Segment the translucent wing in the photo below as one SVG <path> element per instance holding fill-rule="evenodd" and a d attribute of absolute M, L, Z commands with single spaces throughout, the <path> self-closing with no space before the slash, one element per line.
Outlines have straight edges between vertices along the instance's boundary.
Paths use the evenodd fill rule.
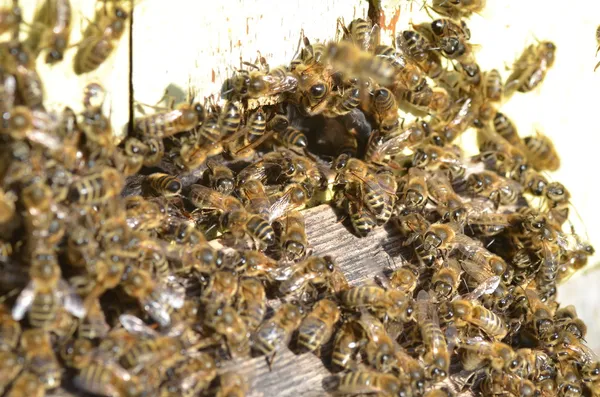
<path fill-rule="evenodd" d="M 484 281 L 472 291 L 462 296 L 462 299 L 469 300 L 476 300 L 483 295 L 487 295 L 494 292 L 498 286 L 501 280 L 499 276 L 492 276 Z"/>
<path fill-rule="evenodd" d="M 159 335 L 155 330 L 151 328 L 140 319 L 138 317 L 128 314 L 123 314 L 119 316 L 119 322 L 129 333 L 141 336 L 148 338 L 153 338 Z"/>
<path fill-rule="evenodd" d="M 13 307 L 12 312 L 12 316 L 17 322 L 24 318 L 25 313 L 29 310 L 33 302 L 35 295 L 35 290 L 33 282 L 30 282 L 21 292 L 18 297 Z"/>
<path fill-rule="evenodd" d="M 171 322 L 170 314 L 165 306 L 160 302 L 150 299 L 146 299 L 142 301 L 144 310 L 162 327 L 166 327 L 170 326 Z"/>
<path fill-rule="evenodd" d="M 81 319 L 85 317 L 86 313 L 86 310 L 82 301 L 75 291 L 65 280 L 61 279 L 58 284 L 58 288 L 60 292 L 64 308 L 70 313 L 74 316 Z"/>

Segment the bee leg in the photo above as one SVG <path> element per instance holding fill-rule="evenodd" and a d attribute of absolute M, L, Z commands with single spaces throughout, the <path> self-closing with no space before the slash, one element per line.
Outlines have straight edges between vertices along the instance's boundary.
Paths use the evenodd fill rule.
<path fill-rule="evenodd" d="M 274 352 L 271 357 L 266 357 L 266 361 L 270 372 L 272 371 L 272 367 L 275 357 L 277 353 L 278 352 Z"/>

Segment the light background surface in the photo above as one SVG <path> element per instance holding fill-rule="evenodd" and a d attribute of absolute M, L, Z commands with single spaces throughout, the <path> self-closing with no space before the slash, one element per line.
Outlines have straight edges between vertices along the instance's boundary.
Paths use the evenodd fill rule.
<path fill-rule="evenodd" d="M 472 17 L 468 24 L 472 32 L 472 43 L 481 45 L 476 56 L 482 69 L 497 68 L 507 75 L 506 69 L 526 46 L 538 40 L 552 40 L 557 45 L 556 62 L 540 89 L 528 94 L 517 94 L 500 109 L 518 124 L 521 135 L 529 135 L 538 127 L 553 139 L 562 158 L 562 168 L 550 178 L 563 182 L 571 192 L 573 206 L 584 221 L 585 229 L 577 219 L 573 220 L 579 231 L 600 249 L 600 215 L 596 208 L 598 193 L 598 158 L 600 154 L 598 90 L 600 86 L 600 72 L 594 73 L 596 47 L 595 30 L 600 21 L 600 2 L 580 0 L 550 2 L 542 0 L 489 0 L 485 12 Z M 153 104 L 159 101 L 168 86 L 170 95 L 187 92 L 190 85 L 198 99 L 218 91 L 221 83 L 243 61 L 256 61 L 258 50 L 273 66 L 290 61 L 297 48 L 301 29 L 313 41 L 334 38 L 337 17 L 342 17 L 348 22 L 355 17 L 366 17 L 368 5 L 365 0 L 300 0 L 282 1 L 260 0 L 137 0 L 134 13 L 133 34 L 133 68 L 134 98 L 141 103 Z M 48 68 L 40 62 L 39 69 L 45 81 L 49 105 L 56 107 L 69 105 L 77 109 L 80 105 L 82 88 L 88 81 L 100 81 L 110 93 L 109 103 L 115 128 L 120 134 L 128 118 L 128 44 L 126 36 L 109 61 L 94 73 L 77 78 L 70 72 L 73 49 L 64 64 Z M 559 302 L 576 305 L 579 314 L 589 326 L 587 341 L 596 351 L 600 351 L 600 272 L 591 271 L 575 276 L 560 289 Z M 411 20 L 418 23 L 430 19 L 417 2 L 383 0 L 385 21 L 382 37 L 390 43 L 393 32 L 406 28 Z M 73 43 L 77 42 L 86 22 L 81 18 L 93 16 L 95 0 L 71 0 L 75 11 Z M 37 0 L 21 0 L 27 20 L 32 14 Z"/>

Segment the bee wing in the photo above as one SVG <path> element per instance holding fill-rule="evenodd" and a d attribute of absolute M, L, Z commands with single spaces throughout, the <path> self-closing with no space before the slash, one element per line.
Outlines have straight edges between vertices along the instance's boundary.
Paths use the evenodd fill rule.
<path fill-rule="evenodd" d="M 422 323 L 426 321 L 429 317 L 429 305 L 430 297 L 427 291 L 421 289 L 417 295 L 417 299 L 415 303 L 416 315 L 417 319 L 417 323 Z"/>
<path fill-rule="evenodd" d="M 275 95 L 281 93 L 291 91 L 296 89 L 298 81 L 293 75 L 289 74 L 284 78 L 280 79 L 270 75 L 265 75 L 262 79 L 269 83 L 269 91 L 271 95 Z"/>
<path fill-rule="evenodd" d="M 472 291 L 462 296 L 462 299 L 469 300 L 476 300 L 483 295 L 487 295 L 493 293 L 499 285 L 500 281 L 500 276 L 493 276 L 488 278 L 484 281 Z"/>
<path fill-rule="evenodd" d="M 65 309 L 74 316 L 80 319 L 84 318 L 86 314 L 86 310 L 83 303 L 81 299 L 72 286 L 68 284 L 65 280 L 61 279 L 58 284 L 58 290 Z"/>
<path fill-rule="evenodd" d="M 203 186 L 201 185 L 195 184 L 190 187 L 190 192 L 188 196 L 190 200 L 194 205 L 200 209 L 206 209 L 225 210 L 225 202 L 226 196 L 208 187 Z"/>
<path fill-rule="evenodd" d="M 290 278 L 286 280 L 280 285 L 279 290 L 280 294 L 286 295 L 296 291 L 308 283 L 311 279 L 315 277 L 312 273 L 308 273 L 301 272 L 303 273 L 294 273 Z"/>
<path fill-rule="evenodd" d="M 292 202 L 292 189 L 288 189 L 282 196 L 272 203 L 268 210 L 268 218 L 269 224 L 285 215 L 288 212 L 296 208 Z"/>
<path fill-rule="evenodd" d="M 150 299 L 141 300 L 144 310 L 162 327 L 167 327 L 171 324 L 171 320 L 170 315 L 165 305 L 160 302 Z"/>
<path fill-rule="evenodd" d="M 344 274 L 340 269 L 336 267 L 330 277 L 330 281 L 331 289 L 336 293 L 349 289 L 349 285 L 347 279 Z"/>
<path fill-rule="evenodd" d="M 290 263 L 272 270 L 270 273 L 274 280 L 280 281 L 284 281 L 290 278 L 295 271 L 298 270 L 298 264 L 294 263 Z"/>
<path fill-rule="evenodd" d="M 410 137 L 413 131 L 411 129 L 407 129 L 401 133 L 389 139 L 380 145 L 377 151 L 378 152 L 388 156 L 392 156 L 400 154 L 403 150 L 409 146 L 407 143 L 408 138 Z"/>
<path fill-rule="evenodd" d="M 159 286 L 159 294 L 161 303 L 172 307 L 176 309 L 182 308 L 185 302 L 185 288 L 181 284 L 174 280 L 168 280 L 166 285 Z"/>
<path fill-rule="evenodd" d="M 159 334 L 155 330 L 151 328 L 140 319 L 133 315 L 127 314 L 123 314 L 119 316 L 119 322 L 129 333 L 141 336 L 147 338 L 156 338 Z"/>
<path fill-rule="evenodd" d="M 24 318 L 25 313 L 29 310 L 33 302 L 35 295 L 35 288 L 33 282 L 30 282 L 21 292 L 18 297 L 13 307 L 12 312 L 12 316 L 14 320 L 19 321 Z"/>
<path fill-rule="evenodd" d="M 75 376 L 73 381 L 76 387 L 89 393 L 100 395 L 109 396 L 118 396 L 122 395 L 121 391 L 119 390 L 117 386 L 109 383 L 91 382 L 80 375 Z M 124 369 L 123 369 L 127 374 L 127 379 L 123 381 L 128 381 L 132 378 L 129 372 Z"/>

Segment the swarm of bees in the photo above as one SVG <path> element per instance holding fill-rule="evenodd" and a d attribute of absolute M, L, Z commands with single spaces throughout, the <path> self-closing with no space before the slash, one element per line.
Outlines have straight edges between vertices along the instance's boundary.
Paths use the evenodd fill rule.
<path fill-rule="evenodd" d="M 484 1 L 433 1 L 426 7 L 439 17 L 399 32 L 392 46 L 381 44 L 379 27 L 366 20 L 340 21 L 335 41 L 311 42 L 306 37 L 291 64 L 271 69 L 264 58 L 238 71 L 224 86 L 222 103 L 212 98 L 159 110 L 132 120 L 128 137 L 116 143 L 109 118 L 103 111 L 104 87 L 93 82 L 84 88 L 81 111 L 45 109 L 43 82 L 34 67 L 39 56 L 47 63 L 60 62 L 70 45 L 71 8 L 68 0 L 42 0 L 26 40 L 20 40 L 21 12 L 18 5 L 0 10 L 0 31 L 11 37 L 0 45 L 0 160 L 0 356 L 0 391 L 6 395 L 201 396 L 245 396 L 252 381 L 230 369 L 229 361 L 264 355 L 270 367 L 283 349 L 319 355 L 332 373 L 323 388 L 336 395 L 455 396 L 467 390 L 484 396 L 600 396 L 600 361 L 585 344 L 586 327 L 572 306 L 561 307 L 556 300 L 557 284 L 585 266 L 594 249 L 569 228 L 570 193 L 543 172 L 557 169 L 561 162 L 551 140 L 540 132 L 522 139 L 512 121 L 498 109 L 511 96 L 538 88 L 554 63 L 555 44 L 543 40 L 526 48 L 504 83 L 499 70 L 480 71 L 465 18 L 484 9 Z M 325 203 L 335 206 L 351 232 L 362 237 L 383 226 L 403 236 L 403 263 L 368 283 L 351 285 L 334 257 L 312 253 L 302 209 Z M 84 74 L 98 68 L 113 52 L 127 28 L 129 11 L 117 0 L 101 0 L 83 41 L 75 46 L 74 74 Z M 457 143 L 468 129 L 475 129 L 480 154 L 468 157 Z"/>

